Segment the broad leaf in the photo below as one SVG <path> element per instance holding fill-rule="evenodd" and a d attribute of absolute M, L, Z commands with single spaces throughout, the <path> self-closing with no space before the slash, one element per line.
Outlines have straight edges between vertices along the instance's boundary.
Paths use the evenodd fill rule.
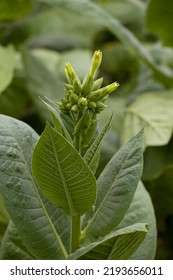
<path fill-rule="evenodd" d="M 15 52 L 12 46 L 6 47 L 4 47 L 0 46 L 0 93 L 6 89 L 7 87 L 11 82 L 13 77 L 15 62 Z"/>
<path fill-rule="evenodd" d="M 96 194 L 96 183 L 93 175 L 76 149 L 60 134 L 48 124 L 45 129 L 38 142 L 34 151 L 32 165 L 34 175 L 39 185 L 48 199 L 60 207 L 68 214 L 72 216 L 81 215 L 91 208 L 95 200 Z"/>
<path fill-rule="evenodd" d="M 123 129 L 122 136 L 122 142 L 124 143 L 136 134 L 141 128 L 145 126 L 144 146 L 155 146 L 164 145 L 168 143 L 172 135 L 173 121 L 172 122 L 173 116 L 173 92 L 171 89 L 170 91 L 160 92 L 150 92 L 142 95 L 135 100 L 131 105 L 127 107 L 125 114 Z"/>
<path fill-rule="evenodd" d="M 69 248 L 69 241 L 70 224 L 69 217 L 65 216 L 59 209 L 54 207 L 43 195 L 33 178 L 31 168 L 31 161 L 33 150 L 38 140 L 38 135 L 26 124 L 18 120 L 0 114 L 0 175 L 1 179 L 0 184 L 0 191 L 3 197 L 6 208 L 21 237 L 29 251 L 38 259 L 63 259 L 67 257 Z"/>
<path fill-rule="evenodd" d="M 0 3 L 0 19 L 3 20 L 8 20 L 15 19 L 19 17 L 23 16 L 29 12 L 31 11 L 32 5 L 32 0 L 12 0 L 14 1 L 8 0 L 1 0 Z"/>
<path fill-rule="evenodd" d="M 10 222 L 7 229 L 1 244 L 0 251 L 0 259 L 3 260 L 31 260 L 35 258 L 30 254 L 30 253 L 26 247 L 21 239 L 15 226 L 12 222 Z"/>
<path fill-rule="evenodd" d="M 138 223 L 140 224 L 135 224 L 132 226 L 119 230 L 115 231 L 112 233 L 107 235 L 101 239 L 95 242 L 91 243 L 87 246 L 79 249 L 73 254 L 69 255 L 69 259 L 80 259 L 109 260 L 124 260 L 129 259 L 130 256 L 134 253 L 146 236 L 148 227 L 146 224 Z"/>
<path fill-rule="evenodd" d="M 147 13 L 146 17 L 148 26 L 150 31 L 154 32 L 160 36 L 163 41 L 166 45 L 173 46 L 173 25 L 172 21 L 173 7 L 173 1 L 171 0 L 164 0 L 166 1 L 160 0 L 150 0 L 148 6 Z"/>
<path fill-rule="evenodd" d="M 131 257 L 131 259 L 145 260 L 149 260 L 154 259 L 156 250 L 157 235 L 156 224 L 156 220 L 153 205 L 150 196 L 146 190 L 145 189 L 141 181 L 139 183 L 131 204 L 127 212 L 117 229 L 122 229 L 129 226 L 133 225 L 136 223 L 146 223 L 149 225 L 149 229 L 147 235 L 145 239 L 134 254 Z"/>
<path fill-rule="evenodd" d="M 137 187 L 142 171 L 143 162 L 142 153 L 142 148 L 143 130 L 142 130 L 116 153 L 107 165 L 101 174 L 97 181 L 98 191 L 97 198 L 94 211 L 89 221 L 84 221 L 88 223 L 84 229 L 83 234 L 84 242 L 88 238 L 96 238 L 100 236 L 107 234 L 112 230 L 120 223 L 124 216 L 130 205 Z"/>

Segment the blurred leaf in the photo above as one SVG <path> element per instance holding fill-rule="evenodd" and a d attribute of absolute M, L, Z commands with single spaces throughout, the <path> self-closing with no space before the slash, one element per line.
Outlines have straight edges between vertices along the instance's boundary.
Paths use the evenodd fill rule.
<path fill-rule="evenodd" d="M 122 143 L 124 143 L 138 132 L 141 128 L 145 126 L 144 147 L 151 146 L 155 146 L 164 145 L 168 143 L 172 135 L 173 121 L 173 91 L 172 90 L 168 91 L 160 92 L 162 91 L 154 92 L 149 92 L 140 96 L 129 106 L 127 108 L 125 112 L 123 128 L 122 135 Z"/>
<path fill-rule="evenodd" d="M 171 0 L 164 0 L 166 1 L 160 0 L 150 0 L 149 3 L 146 16 L 148 26 L 150 31 L 154 32 L 159 35 L 165 44 L 170 46 L 173 47 L 173 23 L 172 19 L 173 9 L 173 1 Z"/>
<path fill-rule="evenodd" d="M 24 16 L 29 12 L 31 11 L 32 7 L 32 0 L 1 0 L 0 3 L 0 20 L 11 20 L 16 19 L 20 17 Z"/>
<path fill-rule="evenodd" d="M 165 229 L 165 220 L 169 215 L 173 215 L 173 168 L 173 164 L 172 164 L 168 166 L 167 166 L 160 175 L 156 179 L 152 180 L 148 187 L 149 189 L 150 195 L 151 195 L 157 219 L 157 222 L 159 230 L 161 230 Z"/>
<path fill-rule="evenodd" d="M 28 102 L 28 94 L 25 88 L 23 87 L 25 86 L 23 82 L 16 78 L 13 81 L 10 85 L 3 93 L 0 97 L 0 114 L 10 115 L 11 117 L 20 118 L 27 112 L 24 112 Z"/>
<path fill-rule="evenodd" d="M 89 1 L 85 0 L 73 0 L 73 2 L 66 0 L 52 0 L 51 2 L 47 0 L 38 0 L 41 2 L 46 3 L 52 6 L 56 6 L 60 7 L 66 11 L 70 11 L 71 15 L 78 13 L 82 19 L 87 17 L 87 25 L 85 21 L 85 26 L 88 26 L 88 20 L 92 23 L 94 29 L 95 26 L 100 26 L 101 29 L 106 28 L 114 34 L 122 43 L 126 45 L 135 52 L 138 57 L 151 68 L 155 75 L 157 79 L 162 80 L 162 82 L 169 86 L 173 84 L 173 74 L 170 68 L 163 67 L 155 62 L 152 57 L 149 53 L 143 46 L 134 34 L 121 24 L 118 20 L 113 17 L 106 11 L 98 5 Z"/>
<path fill-rule="evenodd" d="M 6 89 L 7 87 L 11 82 L 13 78 L 14 69 L 15 63 L 15 52 L 13 47 L 12 46 L 4 47 L 0 46 L 0 93 Z"/>
<path fill-rule="evenodd" d="M 146 223 L 149 225 L 149 229 L 147 235 L 145 239 L 137 250 L 131 257 L 131 259 L 144 260 L 150 260 L 154 259 L 156 250 L 157 232 L 155 215 L 153 205 L 150 196 L 144 187 L 143 183 L 140 181 L 137 188 L 136 192 L 134 196 L 131 204 L 126 214 L 118 227 L 118 229 L 120 229 L 134 224 L 135 223 Z"/>
<path fill-rule="evenodd" d="M 26 74 L 26 80 L 28 91 L 29 89 L 30 96 L 38 111 L 38 114 L 44 119 L 42 120 L 46 120 L 50 119 L 49 112 L 46 107 L 40 99 L 40 96 L 44 101 L 46 95 L 49 99 L 56 100 L 62 96 L 63 92 L 63 87 L 62 83 L 57 77 L 55 71 L 50 71 L 50 68 L 45 64 L 45 60 L 43 63 L 40 58 L 37 58 L 31 54 L 26 52 L 25 51 L 23 55 Z"/>
<path fill-rule="evenodd" d="M 166 166 L 173 164 L 173 139 L 172 137 L 170 141 L 167 145 L 156 147 L 148 147 L 145 152 L 144 155 L 144 167 L 143 172 L 142 179 L 146 181 L 152 180 L 156 178 L 162 173 Z"/>

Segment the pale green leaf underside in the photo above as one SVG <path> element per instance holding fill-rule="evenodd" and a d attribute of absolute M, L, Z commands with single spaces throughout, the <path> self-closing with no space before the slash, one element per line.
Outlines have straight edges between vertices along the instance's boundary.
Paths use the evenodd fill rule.
<path fill-rule="evenodd" d="M 72 216 L 79 214 L 80 215 L 84 213 L 91 208 L 95 200 L 96 194 L 96 184 L 95 179 L 89 168 L 87 166 L 82 158 L 72 145 L 61 135 L 48 124 L 45 129 L 38 142 L 34 151 L 32 165 L 34 175 L 39 185 L 45 194 L 46 197 L 61 208 L 68 214 Z"/>
<path fill-rule="evenodd" d="M 83 235 L 84 240 L 88 238 L 93 237 L 103 236 L 107 234 L 117 226 L 120 222 L 124 216 L 130 205 L 137 187 L 142 171 L 143 162 L 142 151 L 143 130 L 142 130 L 116 153 L 107 165 L 100 176 L 97 181 L 98 191 L 96 203 L 94 212 L 90 214 L 90 218 L 87 222 L 84 218 L 84 224 L 87 223 L 86 227 L 84 228 Z"/>
<path fill-rule="evenodd" d="M 173 116 L 173 92 L 171 89 L 170 91 L 158 92 L 151 92 L 144 94 L 140 96 L 126 109 L 123 128 L 122 137 L 122 142 L 124 143 L 136 134 L 141 128 L 145 126 L 144 147 L 153 146 L 166 145 L 169 141 L 172 135 L 173 121 L 172 122 Z"/>
<path fill-rule="evenodd" d="M 134 254 L 129 258 L 131 259 L 144 260 L 150 260 L 155 258 L 156 246 L 157 241 L 157 237 L 156 220 L 153 205 L 149 194 L 145 189 L 141 181 L 140 180 L 131 204 L 127 212 L 117 229 L 122 229 L 129 226 L 133 225 L 135 223 L 146 223 L 149 225 L 149 229 L 147 235 L 145 239 Z"/>
<path fill-rule="evenodd" d="M 124 260 L 129 259 L 130 256 L 134 253 L 141 243 L 145 238 L 147 233 L 147 225 L 145 224 L 139 223 L 120 230 L 115 231 L 112 233 L 103 238 L 102 239 L 92 243 L 85 247 L 79 249 L 73 254 L 69 255 L 69 259 L 81 259 L 108 260 Z"/>
<path fill-rule="evenodd" d="M 1 243 L 0 252 L 0 259 L 3 260 L 30 260 L 35 259 L 30 253 L 24 244 L 18 233 L 18 232 L 13 222 L 10 222 L 3 238 Z"/>
<path fill-rule="evenodd" d="M 38 259 L 63 259 L 67 257 L 67 252 L 69 249 L 69 234 L 70 230 L 69 225 L 69 218 L 63 214 L 60 210 L 54 207 L 43 195 L 41 191 L 36 184 L 32 175 L 31 168 L 31 163 L 32 153 L 36 143 L 38 140 L 38 135 L 26 124 L 20 121 L 4 115 L 0 115 L 0 175 L 1 179 L 0 184 L 0 191 L 3 197 L 6 208 L 20 235 L 25 244 L 34 257 Z"/>
<path fill-rule="evenodd" d="M 6 47 L 4 47 L 0 46 L 0 94 L 6 89 L 11 82 L 13 77 L 14 68 L 15 64 L 15 52 L 12 46 Z"/>

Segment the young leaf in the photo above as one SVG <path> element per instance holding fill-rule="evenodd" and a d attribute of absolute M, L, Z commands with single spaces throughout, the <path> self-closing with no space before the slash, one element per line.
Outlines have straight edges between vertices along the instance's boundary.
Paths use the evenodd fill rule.
<path fill-rule="evenodd" d="M 20 121 L 4 115 L 0 115 L 0 175 L 1 179 L 0 184 L 0 191 L 3 197 L 4 203 L 7 210 L 21 237 L 28 249 L 35 258 L 40 259 L 63 259 L 67 258 L 69 248 L 70 222 L 69 217 L 64 215 L 61 211 L 53 206 L 43 195 L 42 191 L 38 187 L 32 175 L 31 166 L 31 161 L 33 150 L 38 140 L 38 136 L 33 129 L 26 124 Z"/>
<path fill-rule="evenodd" d="M 97 181 L 98 189 L 98 193 L 94 211 L 89 221 L 84 221 L 88 223 L 87 224 L 83 232 L 83 237 L 85 241 L 88 238 L 98 238 L 99 236 L 103 236 L 108 233 L 112 230 L 120 223 L 124 216 L 130 205 L 137 187 L 142 171 L 143 161 L 142 152 L 142 148 L 143 130 L 142 130 L 116 153 L 107 165 L 101 174 Z"/>
<path fill-rule="evenodd" d="M 35 259 L 34 256 L 31 255 L 27 248 L 24 244 L 13 222 L 10 222 L 1 243 L 0 252 L 0 260 L 31 260 Z"/>
<path fill-rule="evenodd" d="M 101 142 L 103 138 L 110 128 L 110 126 L 112 119 L 112 114 L 109 120 L 106 124 L 103 129 L 100 133 L 96 138 L 85 154 L 84 157 L 84 159 L 86 163 L 90 168 L 93 172 L 94 174 L 98 165 L 94 163 L 97 162 L 99 160 L 98 153 L 101 143 Z"/>
<path fill-rule="evenodd" d="M 99 240 L 77 250 L 73 254 L 69 255 L 69 259 L 80 259 L 109 260 L 124 260 L 129 259 L 129 258 L 136 250 L 145 238 L 148 231 L 148 226 L 145 224 L 140 223 L 115 231 L 110 234 L 107 235 L 100 240 Z"/>
<path fill-rule="evenodd" d="M 68 141 L 72 143 L 72 140 L 62 120 L 60 116 L 56 110 L 50 105 L 46 102 L 42 100 L 44 103 L 48 108 L 50 112 L 52 119 L 52 120 L 57 131 L 61 134 L 62 134 L 61 132 L 63 131 L 65 137 Z"/>
<path fill-rule="evenodd" d="M 68 214 L 72 216 L 81 215 L 91 208 L 95 200 L 96 194 L 96 184 L 94 176 L 82 158 L 72 145 L 61 135 L 48 124 L 47 125 L 37 144 L 33 154 L 32 166 L 34 175 L 39 185 L 48 199 L 61 208 Z"/>

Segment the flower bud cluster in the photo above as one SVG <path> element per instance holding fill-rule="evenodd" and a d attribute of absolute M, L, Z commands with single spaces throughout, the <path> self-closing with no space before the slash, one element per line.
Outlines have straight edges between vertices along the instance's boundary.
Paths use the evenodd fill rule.
<path fill-rule="evenodd" d="M 100 113 L 106 106 L 104 103 L 110 93 L 117 89 L 117 87 L 120 85 L 116 82 L 104 87 L 101 87 L 103 82 L 103 78 L 101 78 L 94 80 L 97 71 L 100 65 L 102 58 L 102 52 L 98 51 L 95 51 L 92 60 L 89 72 L 88 73 L 82 83 L 69 62 L 65 66 L 65 73 L 68 83 L 64 84 L 65 88 L 65 96 L 61 100 L 61 101 L 58 105 L 60 109 L 63 113 L 68 114 L 72 112 L 75 113 L 81 112 L 83 113 L 88 110 L 93 113 L 96 114 Z"/>

